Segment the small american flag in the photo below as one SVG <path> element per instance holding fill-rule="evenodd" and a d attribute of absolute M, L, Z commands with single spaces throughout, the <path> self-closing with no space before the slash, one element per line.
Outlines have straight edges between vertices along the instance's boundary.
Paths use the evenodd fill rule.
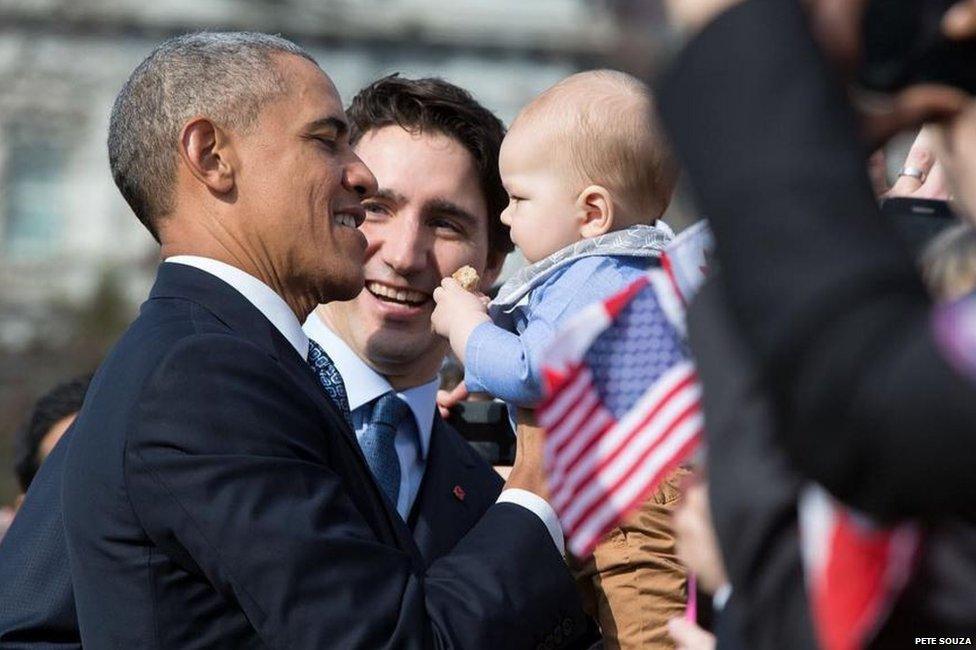
<path fill-rule="evenodd" d="M 665 308 L 682 302 L 667 274 L 661 269 L 654 269 L 621 292 L 582 311 L 558 334 L 543 361 L 543 380 L 547 396 L 537 410 L 538 421 L 546 430 L 546 468 L 549 480 L 550 502 L 560 518 L 570 551 L 578 557 L 589 556 L 599 539 L 651 495 L 657 484 L 694 451 L 701 441 L 703 424 L 696 375 L 681 333 Z"/>

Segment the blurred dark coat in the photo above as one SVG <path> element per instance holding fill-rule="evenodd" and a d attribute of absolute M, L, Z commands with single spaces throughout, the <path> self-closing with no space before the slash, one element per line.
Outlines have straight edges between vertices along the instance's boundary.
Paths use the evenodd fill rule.
<path fill-rule="evenodd" d="M 787 459 L 799 476 L 819 482 L 847 504 L 883 519 L 916 518 L 929 529 L 920 566 L 877 641 L 877 647 L 905 647 L 911 633 L 976 635 L 976 549 L 972 527 L 976 505 L 976 478 L 971 465 L 976 453 L 976 387 L 951 367 L 930 328 L 931 302 L 907 249 L 880 215 L 866 172 L 866 157 L 846 95 L 812 39 L 801 4 L 793 0 L 747 0 L 709 25 L 688 45 L 662 83 L 660 102 L 663 118 L 699 201 L 716 235 L 724 298 L 741 347 L 765 412 L 764 447 Z M 742 582 L 741 542 L 729 537 L 721 486 L 715 485 L 717 527 L 731 555 L 729 571 Z M 778 544 L 768 539 L 769 558 L 754 547 L 757 576 L 785 561 Z M 716 406 L 710 410 L 752 409 L 749 401 Z M 780 504 L 780 517 L 793 518 L 785 498 Z M 758 505 L 768 498 L 768 486 L 755 493 Z M 709 364 L 699 336 L 700 364 Z M 740 523 L 735 535 L 749 536 L 748 527 Z M 776 524 L 784 534 L 791 524 L 785 520 Z M 710 401 L 706 382 L 706 422 Z M 713 462 L 725 463 L 716 449 Z"/>
<path fill-rule="evenodd" d="M 61 474 L 67 445 L 63 442 L 73 434 L 70 427 L 41 466 L 31 485 L 27 495 L 0 547 L 0 647 L 11 650 L 32 649 L 38 650 L 73 649 L 81 647 L 62 521 L 61 494 Z"/>
<path fill-rule="evenodd" d="M 846 92 L 812 39 L 801 3 L 796 0 L 746 0 L 707 26 L 685 48 L 662 82 L 659 99 L 663 121 L 696 195 L 698 209 L 712 223 L 730 312 L 768 387 L 778 426 L 775 433 L 797 469 L 855 508 L 888 520 L 910 517 L 929 519 L 976 512 L 976 477 L 971 464 L 976 455 L 976 385 L 950 367 L 930 328 L 931 302 L 907 248 L 879 212 L 866 171 L 867 147 L 862 143 Z"/>
<path fill-rule="evenodd" d="M 707 466 L 710 504 L 713 521 L 733 593 L 722 614 L 740 629 L 718 626 L 719 648 L 727 643 L 723 635 L 741 633 L 740 646 L 762 650 L 816 650 L 804 586 L 797 519 L 797 499 L 801 481 L 776 441 L 773 414 L 766 389 L 761 383 L 730 318 L 721 289 L 712 281 L 705 284 L 690 306 L 687 317 L 690 340 L 703 393 L 707 450 Z"/>

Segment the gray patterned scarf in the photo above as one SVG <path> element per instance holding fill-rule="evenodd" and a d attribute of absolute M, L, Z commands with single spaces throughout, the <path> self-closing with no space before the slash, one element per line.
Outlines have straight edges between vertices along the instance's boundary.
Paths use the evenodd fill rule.
<path fill-rule="evenodd" d="M 559 269 L 581 258 L 592 256 L 620 256 L 658 258 L 667 245 L 673 239 L 674 234 L 670 227 L 659 220 L 655 226 L 637 225 L 594 238 L 582 240 L 520 270 L 505 282 L 499 290 L 498 294 L 491 304 L 493 310 L 506 310 L 516 305 L 533 289 Z"/>

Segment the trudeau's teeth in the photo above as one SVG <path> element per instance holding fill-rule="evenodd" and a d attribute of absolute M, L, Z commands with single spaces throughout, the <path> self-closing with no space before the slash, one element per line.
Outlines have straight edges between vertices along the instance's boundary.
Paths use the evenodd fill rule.
<path fill-rule="evenodd" d="M 400 302 L 411 303 L 421 303 L 428 299 L 426 295 L 420 292 L 410 290 L 394 289 L 375 282 L 370 282 L 366 285 L 368 290 L 378 296 Z"/>
<path fill-rule="evenodd" d="M 351 215 L 345 214 L 344 213 L 336 215 L 336 220 L 338 224 L 344 226 L 354 228 L 356 227 L 355 220 Z"/>

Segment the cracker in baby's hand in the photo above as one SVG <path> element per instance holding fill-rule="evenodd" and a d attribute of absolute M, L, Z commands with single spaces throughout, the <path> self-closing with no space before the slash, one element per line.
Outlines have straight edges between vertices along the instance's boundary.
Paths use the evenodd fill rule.
<path fill-rule="evenodd" d="M 466 291 L 475 291 L 479 285 L 480 279 L 479 275 L 471 266 L 465 265 L 452 274 L 452 278 L 456 280 Z"/>

